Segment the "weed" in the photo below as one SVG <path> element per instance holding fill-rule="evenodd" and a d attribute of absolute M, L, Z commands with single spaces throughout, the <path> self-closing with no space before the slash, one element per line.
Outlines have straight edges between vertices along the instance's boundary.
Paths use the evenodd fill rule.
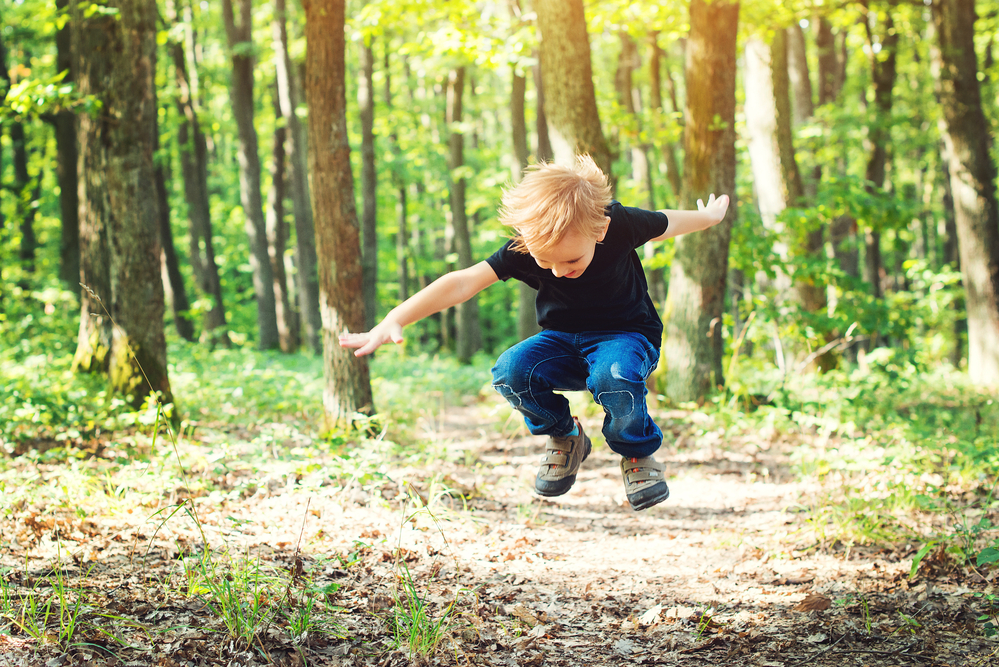
<path fill-rule="evenodd" d="M 421 595 L 417 589 L 415 581 L 408 567 L 402 563 L 402 571 L 399 578 L 401 593 L 397 592 L 390 622 L 395 642 L 398 646 L 407 648 L 411 659 L 416 656 L 427 657 L 433 655 L 451 627 L 457 597 L 435 617 L 428 601 L 428 594 Z"/>
<path fill-rule="evenodd" d="M 267 574 L 262 570 L 260 560 L 251 560 L 248 555 L 234 562 L 230 558 L 223 569 L 218 565 L 207 550 L 199 562 L 197 590 L 201 592 L 207 605 L 224 624 L 231 639 L 235 640 L 242 648 L 250 648 L 259 632 L 275 618 L 277 611 L 273 602 L 281 583 L 277 577 Z"/>

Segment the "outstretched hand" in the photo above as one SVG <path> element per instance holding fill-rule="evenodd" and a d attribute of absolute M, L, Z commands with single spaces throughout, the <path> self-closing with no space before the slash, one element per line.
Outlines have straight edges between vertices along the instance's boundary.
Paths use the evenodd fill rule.
<path fill-rule="evenodd" d="M 707 205 L 700 199 L 697 200 L 698 211 L 704 212 L 711 220 L 712 226 L 720 222 L 725 217 L 730 201 L 728 194 L 724 194 L 717 198 L 713 193 L 709 195 Z"/>
<path fill-rule="evenodd" d="M 402 325 L 384 320 L 367 333 L 347 333 L 339 335 L 339 343 L 341 347 L 356 349 L 354 354 L 359 357 L 372 353 L 383 344 L 390 342 L 398 344 L 403 342 Z"/>

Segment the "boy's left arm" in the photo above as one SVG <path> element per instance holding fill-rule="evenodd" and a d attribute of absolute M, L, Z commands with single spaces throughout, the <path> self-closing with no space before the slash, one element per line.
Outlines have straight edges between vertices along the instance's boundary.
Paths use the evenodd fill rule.
<path fill-rule="evenodd" d="M 698 210 L 662 210 L 658 212 L 666 214 L 669 220 L 667 231 L 660 236 L 651 240 L 658 241 L 689 233 L 703 230 L 718 224 L 725 217 L 729 204 L 729 195 L 722 195 L 717 198 L 711 193 L 706 204 L 701 200 L 697 200 Z"/>

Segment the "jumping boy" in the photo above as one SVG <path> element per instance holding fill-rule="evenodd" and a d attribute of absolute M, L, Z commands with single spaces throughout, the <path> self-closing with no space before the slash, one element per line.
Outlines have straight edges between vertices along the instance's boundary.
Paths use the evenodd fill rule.
<path fill-rule="evenodd" d="M 493 387 L 522 414 L 531 434 L 549 436 L 535 483 L 537 494 L 556 497 L 568 492 L 592 446 L 559 390 L 588 390 L 604 411 L 603 433 L 610 449 L 621 456 L 621 469 L 627 497 L 634 510 L 643 510 L 669 498 L 663 467 L 652 455 L 662 444 L 662 432 L 647 413 L 645 380 L 657 365 L 663 326 L 648 293 L 647 283 L 636 249 L 649 241 L 657 241 L 712 227 L 724 218 L 730 200 L 727 195 L 698 202 L 698 211 L 649 211 L 623 206 L 612 200 L 606 176 L 588 156 L 580 156 L 573 167 L 545 163 L 530 169 L 521 182 L 503 195 L 499 222 L 514 229 L 516 235 L 488 259 L 468 268 L 446 274 L 392 310 L 371 332 L 340 335 L 340 346 L 356 349 L 355 355 L 367 355 L 386 342 L 402 343 L 404 326 L 465 301 L 499 280 L 518 279 L 538 290 L 536 313 L 541 332 L 503 352 L 493 369 Z"/>

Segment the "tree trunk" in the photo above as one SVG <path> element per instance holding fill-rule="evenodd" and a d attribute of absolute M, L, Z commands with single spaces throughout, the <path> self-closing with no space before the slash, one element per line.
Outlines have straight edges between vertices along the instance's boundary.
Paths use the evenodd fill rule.
<path fill-rule="evenodd" d="M 29 153 L 23 124 L 14 120 L 10 125 L 10 135 L 13 155 L 14 181 L 14 191 L 16 198 L 16 214 L 18 218 L 21 235 L 18 255 L 23 275 L 34 273 L 38 243 L 34 228 L 35 210 L 34 202 L 40 193 L 35 183 L 40 183 L 40 174 L 35 182 L 31 179 L 28 167 Z"/>
<path fill-rule="evenodd" d="M 661 82 L 661 65 L 663 53 L 657 42 L 657 35 L 653 34 L 650 38 L 649 60 L 650 64 L 651 102 L 653 116 L 656 120 L 657 131 L 662 121 L 661 113 L 664 109 Z M 662 145 L 661 149 L 666 165 L 666 178 L 671 190 L 674 203 L 678 200 L 682 190 L 682 178 L 676 154 L 676 146 L 671 142 Z M 672 75 L 667 69 L 666 78 L 670 84 L 669 88 L 671 103 L 671 112 L 677 112 L 674 86 L 672 84 Z"/>
<path fill-rule="evenodd" d="M 666 393 L 673 402 L 702 399 L 712 388 L 723 384 L 722 361 L 723 345 L 721 324 L 725 298 L 730 234 L 736 211 L 735 192 L 735 114 L 736 46 L 739 3 L 691 1 L 686 66 L 687 101 L 685 115 L 683 190 L 680 204 L 684 209 L 711 193 L 728 193 L 732 200 L 726 220 L 708 230 L 675 238 L 675 255 L 671 270 L 666 306 L 663 356 L 667 373 Z"/>
<path fill-rule="evenodd" d="M 233 10 L 233 0 L 222 0 L 223 15 L 232 62 L 232 82 L 230 93 L 233 115 L 237 124 L 239 143 L 238 155 L 241 201 L 245 219 L 245 230 L 249 240 L 250 252 L 249 260 L 253 276 L 254 293 L 256 297 L 259 334 L 258 349 L 272 349 L 278 347 L 279 341 L 272 270 L 269 257 L 260 181 L 261 171 L 258 150 L 258 139 L 254 121 L 252 34 L 252 0 L 239 0 L 240 20 L 237 26 Z"/>
<path fill-rule="evenodd" d="M 312 198 L 316 228 L 323 335 L 325 389 L 323 399 L 327 420 L 330 427 L 341 427 L 354 423 L 358 413 L 373 413 L 373 409 L 368 362 L 339 345 L 338 337 L 341 333 L 364 331 L 363 279 L 360 261 L 361 248 L 346 123 L 345 16 L 345 0 L 304 0 L 307 49 L 306 54 L 306 92 L 309 109 L 309 160 L 312 177 Z"/>
<path fill-rule="evenodd" d="M 390 145 L 392 157 L 392 181 L 396 192 L 397 202 L 396 206 L 398 227 L 395 240 L 396 250 L 398 289 L 398 302 L 403 302 L 409 297 L 408 246 L 409 237 L 408 230 L 408 207 L 407 186 L 401 159 L 397 133 L 393 132 L 390 136 Z M 385 38 L 383 58 L 384 84 L 384 97 L 386 108 L 391 109 L 393 104 L 392 95 L 390 61 L 389 57 L 391 45 L 389 39 Z"/>
<path fill-rule="evenodd" d="M 155 165 L 155 184 L 157 200 L 158 227 L 161 250 L 161 258 L 164 290 L 166 299 L 172 310 L 175 328 L 179 336 L 185 340 L 193 342 L 195 339 L 193 323 L 188 319 L 190 306 L 179 265 L 171 228 L 166 169 L 160 164 Z"/>
<path fill-rule="evenodd" d="M 996 166 L 992 159 L 989 123 L 983 111 L 974 42 L 976 14 L 974 0 L 934 0 L 932 11 L 939 42 L 939 86 L 942 111 L 942 127 L 950 173 L 962 275 L 965 291 L 968 328 L 968 371 L 973 382 L 988 386 L 999 386 L 999 209 L 996 196 Z"/>
<path fill-rule="evenodd" d="M 78 372 L 105 374 L 108 369 L 112 339 L 112 323 L 109 312 L 112 301 L 110 281 L 111 262 L 108 240 L 109 203 L 105 181 L 110 153 L 104 147 L 111 144 L 111 128 L 103 114 L 94 116 L 83 114 L 79 118 L 79 223 L 81 303 L 81 319 L 73 367 Z M 113 67 L 110 39 L 117 35 L 117 21 L 100 13 L 84 19 L 80 0 L 71 1 L 73 40 L 73 60 L 79 93 L 106 96 L 104 87 L 111 75 Z"/>
<path fill-rule="evenodd" d="M 266 223 L 266 230 L 270 262 L 273 278 L 273 286 L 280 348 L 282 352 L 291 353 L 298 349 L 299 343 L 298 326 L 292 309 L 284 258 L 288 234 L 284 208 L 285 192 L 285 173 L 286 156 L 285 147 L 288 142 L 286 126 L 280 126 L 275 129 L 273 140 L 271 175 L 271 188 L 268 195 Z M 280 119 L 280 103 L 275 93 L 275 116 Z"/>
<path fill-rule="evenodd" d="M 804 33 L 799 23 L 794 22 L 787 29 L 788 65 L 788 74 L 793 95 L 793 117 L 795 125 L 801 124 L 811 118 L 814 112 L 813 94 L 807 59 L 807 51 Z"/>
<path fill-rule="evenodd" d="M 532 68 L 536 94 L 536 128 L 537 142 L 536 161 L 541 162 L 548 162 L 554 159 L 554 150 L 551 143 L 548 127 L 548 121 L 545 108 L 544 88 L 540 63 Z M 540 50 L 537 55 L 540 61 Z"/>
<path fill-rule="evenodd" d="M 57 157 L 57 178 L 60 189 L 61 236 L 60 241 L 60 278 L 69 290 L 80 295 L 79 201 L 77 167 L 78 157 L 77 123 L 75 114 L 71 111 L 64 109 L 56 113 L 54 121 Z M 56 33 L 55 39 L 57 51 L 56 58 L 57 71 L 66 72 L 63 83 L 73 83 L 75 79 L 72 64 L 71 39 L 71 26 L 68 20 Z M 70 0 L 55 0 L 58 11 L 65 11 Z"/>
<path fill-rule="evenodd" d="M 376 206 L 377 200 L 377 176 L 375 154 L 374 121 L 374 90 L 373 71 L 374 55 L 371 43 L 367 42 L 361 45 L 360 62 L 360 73 L 357 92 L 361 124 L 361 187 L 363 207 L 362 212 L 362 266 L 364 278 L 364 298 L 367 330 L 375 326 L 377 313 L 378 247 Z"/>
<path fill-rule="evenodd" d="M 204 313 L 202 339 L 213 345 L 219 343 L 228 347 L 230 342 L 226 328 L 226 317 L 217 263 L 215 259 L 208 184 L 208 152 L 207 141 L 198 117 L 194 67 L 195 61 L 194 53 L 195 49 L 191 9 L 183 0 L 167 0 L 167 18 L 173 26 L 183 25 L 182 41 L 173 41 L 170 46 L 174 66 L 176 91 L 175 101 L 179 116 L 177 135 L 185 197 L 190 225 L 189 244 L 189 260 L 200 291 L 212 304 Z"/>
<path fill-rule="evenodd" d="M 871 49 L 872 82 L 874 97 L 874 118 L 868 133 L 870 152 L 865 174 L 868 190 L 871 194 L 880 192 L 884 188 L 890 136 L 893 90 L 896 77 L 896 57 L 898 34 L 894 28 L 892 14 L 894 3 L 890 2 L 883 18 L 883 33 L 879 39 L 881 47 L 877 54 Z M 884 293 L 883 289 L 880 227 L 874 226 L 865 231 L 865 278 L 870 282 L 873 298 L 881 298 Z M 873 46 L 874 40 L 870 19 L 865 23 L 869 45 Z"/>
<path fill-rule="evenodd" d="M 300 97 L 289 56 L 285 0 L 275 0 L 275 11 L 272 30 L 276 60 L 276 72 L 282 116 L 288 129 L 289 140 L 286 150 L 290 174 L 291 192 L 295 222 L 300 328 L 304 335 L 304 341 L 315 354 L 322 354 L 323 347 L 321 337 L 322 323 L 320 315 L 315 230 L 309 192 L 307 156 L 305 134 L 296 112 Z"/>
<path fill-rule="evenodd" d="M 447 118 L 449 138 L 449 178 L 450 204 L 454 234 L 454 249 L 458 257 L 458 268 L 463 269 L 473 265 L 469 226 L 466 211 L 466 182 L 464 177 L 455 177 L 455 172 L 464 166 L 464 137 L 460 127 L 463 120 L 463 102 L 465 67 L 460 67 L 451 71 L 448 82 L 447 95 Z M 472 356 L 481 346 L 481 334 L 478 321 L 478 299 L 474 297 L 456 307 L 456 349 L 458 360 L 462 363 L 469 363 Z"/>
<path fill-rule="evenodd" d="M 106 293 L 101 297 L 113 321 L 109 348 L 103 358 L 101 330 L 82 325 L 77 368 L 95 368 L 105 361 L 113 392 L 128 396 L 133 406 L 140 406 L 152 392 L 159 392 L 162 403 L 172 402 L 166 362 L 166 347 L 163 326 L 164 297 L 161 277 L 157 203 L 153 157 L 156 143 L 157 108 L 154 85 L 156 46 L 156 4 L 151 0 L 111 3 L 116 12 L 112 18 L 96 15 L 84 19 L 81 6 L 74 2 L 74 42 L 80 93 L 98 96 L 102 103 L 101 116 L 81 121 L 81 162 L 86 179 L 81 188 L 81 226 L 86 225 L 88 244 L 106 245 L 95 250 L 107 261 Z M 93 308 L 92 298 L 87 298 L 85 308 Z M 83 310 L 83 320 L 89 320 L 90 310 Z M 89 263 L 87 273 L 96 268 L 94 263 Z"/>
<path fill-rule="evenodd" d="M 512 180 L 515 184 L 520 181 L 524 170 L 529 164 L 529 154 L 525 110 L 526 86 L 526 77 L 519 73 L 514 68 L 513 72 L 510 104 L 514 169 L 512 175 Z M 517 331 L 519 339 L 523 340 L 539 332 L 540 328 L 537 322 L 536 303 L 537 291 L 524 283 L 517 281 L 518 298 L 517 305 Z"/>
<path fill-rule="evenodd" d="M 597 109 L 589 45 L 582 0 L 538 0 L 535 4 L 538 28 L 540 32 L 540 60 L 545 99 L 558 101 L 545 109 L 555 161 L 564 164 L 573 164 L 577 154 L 589 154 L 610 179 L 611 175 L 611 154 L 603 134 Z"/>
<path fill-rule="evenodd" d="M 818 71 L 818 105 L 824 105 L 832 102 L 838 97 L 840 79 L 839 75 L 840 67 L 838 59 L 835 36 L 830 22 L 825 16 L 818 16 L 815 21 L 817 25 L 816 34 L 816 40 Z"/>

